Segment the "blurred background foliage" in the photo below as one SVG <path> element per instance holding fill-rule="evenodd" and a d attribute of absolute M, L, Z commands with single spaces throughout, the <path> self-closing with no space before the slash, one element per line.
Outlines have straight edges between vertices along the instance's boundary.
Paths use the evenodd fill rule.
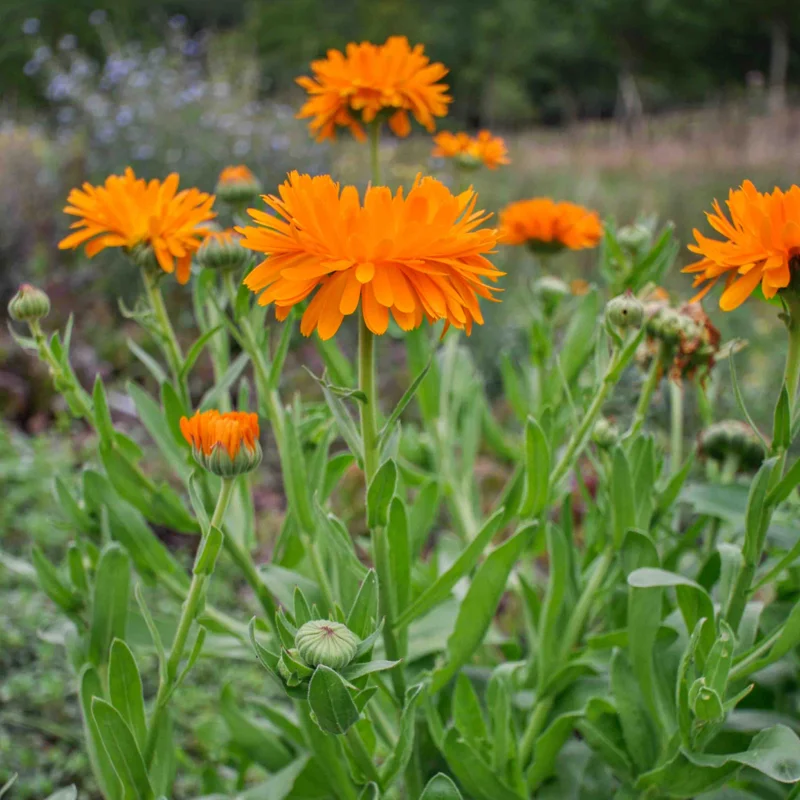
<path fill-rule="evenodd" d="M 482 206 L 495 211 L 511 199 L 544 194 L 587 204 L 623 224 L 651 214 L 674 223 L 683 246 L 712 202 L 748 176 L 763 190 L 798 182 L 800 163 L 800 4 L 795 0 L 450 0 L 225 0 L 117 0 L 105 7 L 97 0 L 2 0 L 0 15 L 0 308 L 23 279 L 43 285 L 54 301 L 48 327 L 63 326 L 70 311 L 77 315 L 72 360 L 87 387 L 98 372 L 111 385 L 144 378 L 125 342 L 130 336 L 144 349 L 150 345 L 119 312 L 118 298 L 131 305 L 139 289 L 123 260 L 105 252 L 92 261 L 56 248 L 68 222 L 61 212 L 68 190 L 85 179 L 97 182 L 129 165 L 148 178 L 179 170 L 182 184 L 211 190 L 223 165 L 245 162 L 272 192 L 290 169 L 323 172 L 363 186 L 368 178 L 363 150 L 343 138 L 328 146 L 315 145 L 295 114 L 303 96 L 293 80 L 329 48 L 403 33 L 449 67 L 454 106 L 444 125 L 456 129 L 489 127 L 507 138 L 513 166 L 474 175 Z M 68 424 L 44 370 L 10 340 L 3 325 L 0 335 L 0 467 L 0 548 L 13 559 L 0 564 L 0 597 L 7 612 L 0 623 L 0 785 L 15 771 L 22 773 L 14 797 L 39 798 L 72 780 L 92 795 L 80 742 L 77 706 L 59 642 L 58 617 L 15 558 L 27 558 L 31 539 L 57 551 L 69 536 L 53 524 L 52 480 L 85 464 L 79 433 L 69 449 L 57 444 L 51 428 Z M 743 391 L 757 421 L 768 428 L 784 339 L 774 308 L 753 302 L 725 316 L 706 303 L 726 339 L 735 335 L 751 343 L 737 358 Z M 470 337 L 473 353 L 500 407 L 497 349 L 517 352 L 528 336 L 527 289 L 538 269 L 520 250 L 501 248 L 496 263 L 507 272 L 505 303 L 488 310 L 487 325 Z M 181 694 L 192 713 L 205 707 L 204 725 L 181 729 L 189 755 L 181 797 L 200 791 L 204 764 L 232 762 L 228 729 L 210 711 L 225 677 L 196 671 L 197 690 Z M 418 132 L 407 140 L 384 139 L 382 157 L 390 184 L 408 183 L 421 168 L 453 183 L 448 166 L 430 158 L 431 138 Z M 280 488 L 268 485 L 261 500 L 265 557 L 281 516 Z M 552 266 L 567 277 L 595 280 L 596 252 L 564 255 Z M 310 343 L 297 339 L 292 357 L 295 388 L 304 388 L 301 362 L 320 372 Z M 190 317 L 190 294 L 171 282 L 165 286 L 179 331 Z M 724 364 L 719 367 L 715 397 L 719 417 L 737 414 Z M 213 581 L 218 605 L 241 608 L 240 586 L 225 580 Z M 674 270 L 666 285 L 677 297 L 689 298 L 689 279 Z M 135 424 L 133 410 L 121 392 L 111 394 L 113 412 Z M 634 403 L 633 384 L 616 401 Z M 666 416 L 665 398 L 656 398 L 656 415 Z M 687 437 L 697 435 L 696 414 L 687 425 Z"/>

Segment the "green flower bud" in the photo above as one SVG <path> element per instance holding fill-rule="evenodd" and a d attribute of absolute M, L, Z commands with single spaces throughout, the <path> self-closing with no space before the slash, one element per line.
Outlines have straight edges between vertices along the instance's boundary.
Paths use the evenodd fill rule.
<path fill-rule="evenodd" d="M 599 448 L 604 449 L 610 449 L 618 442 L 620 435 L 620 431 L 617 425 L 604 417 L 600 417 L 595 423 L 592 434 L 592 439 Z"/>
<path fill-rule="evenodd" d="M 639 328 L 642 324 L 644 311 L 642 303 L 629 290 L 623 294 L 611 299 L 606 305 L 605 314 L 607 322 L 616 328 L 624 330 L 631 328 Z"/>
<path fill-rule="evenodd" d="M 50 300 L 45 292 L 29 284 L 22 284 L 17 292 L 8 304 L 8 313 L 12 320 L 23 322 L 37 321 L 47 316 L 50 310 Z"/>
<path fill-rule="evenodd" d="M 304 624 L 297 632 L 295 639 L 295 644 L 298 652 L 303 661 L 312 666 L 324 665 L 333 669 L 341 669 L 351 662 L 355 656 L 359 642 L 358 637 L 344 625 L 338 622 L 327 620 L 313 620 Z"/>
<path fill-rule="evenodd" d="M 724 420 L 711 425 L 701 432 L 699 439 L 699 451 L 702 456 L 722 463 L 731 458 L 737 459 L 740 470 L 749 471 L 755 471 L 763 461 L 765 456 L 764 448 L 759 438 L 749 425 L 738 420 Z"/>
<path fill-rule="evenodd" d="M 180 429 L 187 442 L 191 445 L 193 456 L 199 465 L 216 475 L 226 478 L 232 478 L 255 469 L 261 463 L 262 451 L 258 438 L 260 433 L 257 415 L 253 413 L 241 412 L 226 412 L 221 414 L 218 410 L 213 409 L 203 412 L 197 412 L 192 418 L 182 417 L 180 421 Z"/>
<path fill-rule="evenodd" d="M 534 283 L 534 292 L 540 299 L 545 312 L 549 317 L 554 313 L 564 297 L 570 296 L 570 289 L 566 282 L 554 276 L 543 276 Z"/>
<path fill-rule="evenodd" d="M 243 270 L 247 264 L 251 261 L 252 253 L 241 245 L 241 237 L 232 230 L 209 233 L 196 252 L 196 261 L 204 268 L 234 272 Z"/>
<path fill-rule="evenodd" d="M 245 165 L 225 167 L 220 175 L 215 191 L 216 196 L 222 201 L 234 206 L 240 206 L 253 203 L 261 193 L 262 189 L 261 183 Z"/>

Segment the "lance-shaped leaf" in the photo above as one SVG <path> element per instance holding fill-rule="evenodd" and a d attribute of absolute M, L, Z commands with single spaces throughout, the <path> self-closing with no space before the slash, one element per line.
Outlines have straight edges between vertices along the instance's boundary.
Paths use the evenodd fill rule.
<path fill-rule="evenodd" d="M 315 720 L 320 729 L 327 733 L 334 734 L 343 734 L 358 721 L 360 714 L 342 678 L 333 670 L 324 666 L 318 666 L 310 680 L 308 694 L 308 702 L 315 716 Z"/>
<path fill-rule="evenodd" d="M 127 625 L 130 587 L 130 560 L 125 552 L 118 544 L 112 543 L 105 548 L 98 563 L 95 578 L 92 607 L 89 648 L 89 657 L 93 664 L 100 665 L 107 663 L 110 647 L 115 638 L 124 639 Z"/>

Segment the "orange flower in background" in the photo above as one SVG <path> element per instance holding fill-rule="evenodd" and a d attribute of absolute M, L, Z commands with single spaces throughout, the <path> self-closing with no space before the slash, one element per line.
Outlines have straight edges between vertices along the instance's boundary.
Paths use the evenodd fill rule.
<path fill-rule="evenodd" d="M 318 141 L 335 138 L 336 126 L 348 128 L 358 140 L 363 141 L 365 137 L 363 126 L 375 120 L 381 112 L 389 112 L 388 125 L 397 136 L 406 137 L 411 131 L 409 113 L 429 132 L 436 130 L 434 118 L 446 115 L 451 98 L 447 93 L 448 86 L 438 82 L 449 72 L 441 63 L 430 63 L 422 45 L 411 47 L 406 36 L 389 37 L 382 46 L 367 42 L 347 44 L 345 53 L 330 49 L 325 59 L 313 61 L 311 67 L 314 77 L 300 76 L 296 82 L 311 95 L 296 117 L 311 119 L 309 128 Z"/>
<path fill-rule="evenodd" d="M 455 196 L 436 179 L 418 177 L 406 197 L 401 188 L 394 194 L 386 187 L 368 187 L 362 204 L 355 186 L 341 188 L 328 176 L 312 177 L 293 172 L 279 190 L 280 197 L 264 196 L 265 202 L 278 216 L 250 209 L 249 214 L 259 227 L 237 228 L 244 235 L 243 246 L 269 255 L 244 280 L 246 287 L 260 294 L 259 304 L 275 303 L 277 319 L 285 319 L 292 307 L 314 294 L 302 318 L 301 331 L 306 337 L 316 329 L 323 340 L 333 337 L 345 317 L 355 313 L 360 304 L 365 324 L 375 335 L 386 332 L 390 312 L 402 330 L 418 327 L 426 317 L 431 323 L 441 319 L 470 333 L 473 323 L 483 324 L 478 298 L 491 299 L 497 288 L 484 283 L 483 278 L 493 282 L 502 275 L 485 257 L 496 245 L 497 231 L 480 227 L 491 215 L 475 209 L 477 196 L 471 189 Z"/>
<path fill-rule="evenodd" d="M 136 176 L 129 167 L 123 175 L 109 176 L 101 187 L 84 183 L 81 189 L 72 189 L 64 212 L 80 218 L 70 226 L 76 230 L 59 243 L 59 249 L 74 249 L 85 243 L 86 254 L 90 257 L 109 247 L 122 247 L 129 251 L 141 245 L 151 248 L 158 265 L 167 273 L 176 272 L 179 283 L 187 283 L 190 274 L 192 253 L 198 248 L 207 231 L 203 224 L 215 216 L 212 207 L 215 197 L 194 188 L 178 191 L 179 177 L 177 173 L 170 174 L 163 182 L 155 179 L 148 182 Z"/>
<path fill-rule="evenodd" d="M 220 413 L 217 409 L 203 412 L 198 411 L 190 418 L 184 417 L 180 418 L 180 429 L 187 442 L 199 453 L 209 456 L 218 448 L 223 448 L 231 459 L 235 459 L 242 446 L 249 451 L 255 451 L 260 433 L 258 418 L 256 413 L 236 412 Z"/>
<path fill-rule="evenodd" d="M 725 288 L 720 298 L 720 308 L 728 312 L 740 306 L 760 283 L 765 297 L 771 298 L 790 283 L 792 266 L 800 271 L 800 186 L 794 185 L 786 193 L 776 187 L 771 194 L 758 192 L 752 182 L 746 180 L 740 189 L 730 191 L 727 205 L 730 215 L 730 221 L 715 199 L 712 213 L 707 214 L 709 224 L 726 239 L 722 241 L 707 238 L 695 228 L 694 233 L 696 244 L 688 245 L 691 251 L 702 256 L 700 260 L 684 268 L 683 272 L 696 273 L 694 287 L 707 284 L 691 301 L 700 300 L 724 274 L 726 279 Z"/>
<path fill-rule="evenodd" d="M 262 190 L 260 181 L 246 165 L 232 165 L 224 168 L 221 172 L 214 191 L 221 201 L 237 205 L 242 205 L 254 202 Z"/>
<path fill-rule="evenodd" d="M 255 176 L 247 166 L 243 165 L 233 165 L 223 168 L 218 179 L 218 184 L 235 184 L 244 182 L 249 183 L 256 181 Z"/>
<path fill-rule="evenodd" d="M 454 134 L 445 130 L 434 137 L 434 148 L 431 155 L 439 157 L 455 158 L 461 166 L 468 167 L 479 166 L 482 162 L 488 169 L 495 169 L 500 165 L 509 165 L 508 152 L 503 138 L 493 136 L 489 131 L 481 130 L 474 138 L 463 132 Z"/>
<path fill-rule="evenodd" d="M 540 252 L 556 252 L 565 248 L 574 250 L 596 247 L 604 233 L 598 213 L 569 202 L 556 202 L 549 198 L 533 198 L 512 203 L 500 212 L 500 241 L 505 244 L 518 245 L 525 244 Z"/>

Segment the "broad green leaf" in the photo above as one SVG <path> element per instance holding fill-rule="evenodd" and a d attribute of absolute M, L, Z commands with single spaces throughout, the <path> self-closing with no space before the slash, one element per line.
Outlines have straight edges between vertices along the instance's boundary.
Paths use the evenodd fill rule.
<path fill-rule="evenodd" d="M 447 662 L 433 673 L 430 692 L 440 691 L 455 674 L 472 656 L 483 640 L 505 589 L 511 570 L 531 538 L 536 526 L 528 526 L 493 551 L 478 570 L 460 607 L 454 630 L 447 643 Z"/>
<path fill-rule="evenodd" d="M 525 428 L 525 492 L 520 511 L 520 515 L 523 519 L 539 517 L 547 504 L 551 466 L 550 448 L 545 434 L 538 422 L 529 416 Z"/>
<path fill-rule="evenodd" d="M 461 673 L 457 678 L 452 702 L 454 726 L 461 736 L 474 748 L 478 750 L 485 748 L 489 739 L 489 735 L 480 702 L 471 681 L 465 674 Z"/>
<path fill-rule="evenodd" d="M 96 375 L 93 392 L 93 409 L 95 418 L 95 422 L 98 433 L 102 441 L 109 444 L 113 443 L 115 438 L 115 432 L 108 405 L 105 389 L 100 376 Z"/>
<path fill-rule="evenodd" d="M 118 544 L 110 543 L 102 552 L 96 571 L 92 603 L 92 611 L 90 628 L 89 657 L 93 664 L 99 666 L 108 663 L 110 647 L 115 638 L 124 640 L 126 632 L 130 590 L 130 558 Z"/>
<path fill-rule="evenodd" d="M 99 674 L 95 667 L 87 663 L 81 670 L 78 681 L 79 695 L 83 725 L 84 737 L 93 774 L 106 800 L 123 800 L 123 786 L 118 778 L 111 761 L 102 743 L 101 735 L 92 713 L 92 706 L 93 698 L 103 698 L 103 690 Z"/>
<path fill-rule="evenodd" d="M 343 734 L 359 720 L 359 712 L 350 694 L 341 677 L 333 670 L 324 666 L 318 666 L 311 678 L 308 691 L 308 702 L 315 716 L 315 721 L 322 731 L 332 734 Z"/>
<path fill-rule="evenodd" d="M 362 639 L 373 630 L 378 618 L 378 579 L 374 570 L 370 570 L 365 577 L 347 617 L 347 627 Z"/>
<path fill-rule="evenodd" d="M 455 729 L 451 729 L 445 736 L 443 750 L 445 758 L 450 769 L 467 792 L 477 800 L 522 800 L 522 797 L 501 781 L 481 756 L 463 740 Z"/>
<path fill-rule="evenodd" d="M 395 629 L 399 630 L 408 625 L 416 618 L 426 613 L 449 597 L 451 591 L 455 584 L 473 568 L 499 528 L 503 514 L 503 510 L 499 509 L 488 519 L 475 537 L 464 549 L 450 568 L 444 573 L 400 614 L 395 624 Z"/>
<path fill-rule="evenodd" d="M 137 800 L 154 800 L 155 796 L 150 783 L 145 765 L 132 733 L 118 712 L 107 702 L 95 696 L 91 705 L 92 714 L 104 747 L 110 761 L 125 789 L 125 797 Z"/>
<path fill-rule="evenodd" d="M 618 548 L 622 545 L 624 536 L 628 528 L 637 528 L 636 519 L 635 494 L 630 466 L 624 451 L 621 447 L 616 447 L 613 453 L 612 462 L 611 485 L 612 523 L 614 545 Z"/>
<path fill-rule="evenodd" d="M 422 694 L 423 686 L 420 684 L 407 689 L 404 706 L 401 717 L 399 734 L 393 750 L 384 763 L 380 772 L 381 784 L 385 789 L 391 787 L 399 775 L 403 773 L 411 758 L 413 752 L 416 722 L 416 705 Z"/>
<path fill-rule="evenodd" d="M 370 483 L 367 493 L 367 523 L 370 529 L 387 526 L 389 508 L 397 486 L 397 468 L 395 462 L 389 459 L 380 466 Z"/>
<path fill-rule="evenodd" d="M 116 638 L 111 645 L 108 673 L 109 697 L 111 703 L 131 730 L 139 747 L 144 748 L 147 735 L 147 731 L 142 684 L 138 668 L 131 650 L 123 640 Z"/>
<path fill-rule="evenodd" d="M 550 562 L 550 566 L 547 586 L 539 617 L 537 630 L 539 637 L 537 660 L 538 664 L 538 677 L 539 687 L 542 688 L 552 672 L 551 663 L 561 648 L 561 632 L 559 627 L 563 606 L 569 567 L 569 545 L 561 529 L 552 524 L 547 524 L 546 529 L 547 550 Z"/>
<path fill-rule="evenodd" d="M 752 482 L 748 496 L 745 518 L 745 538 L 743 546 L 743 553 L 746 563 L 757 563 L 760 557 L 767 526 L 769 521 L 767 514 L 767 496 L 772 478 L 772 472 L 778 457 L 774 457 L 764 461 Z"/>
<path fill-rule="evenodd" d="M 449 777 L 442 773 L 438 773 L 427 783 L 419 800 L 463 800 L 462 796 L 453 782 Z"/>
<path fill-rule="evenodd" d="M 375 660 L 372 660 L 361 663 L 352 663 L 339 671 L 341 675 L 346 681 L 352 682 L 363 676 L 392 669 L 401 663 L 401 661 Z"/>
<path fill-rule="evenodd" d="M 153 760 L 150 770 L 150 777 L 154 792 L 158 796 L 170 797 L 172 793 L 172 786 L 175 779 L 177 767 L 176 750 L 174 741 L 172 720 L 168 708 L 158 717 L 158 729 L 155 735 L 155 746 Z"/>
<path fill-rule="evenodd" d="M 539 736 L 535 742 L 531 765 L 526 775 L 527 788 L 530 792 L 534 793 L 553 772 L 557 755 L 575 728 L 577 721 L 584 716 L 584 709 L 561 714 L 555 718 Z"/>
<path fill-rule="evenodd" d="M 79 546 L 74 542 L 69 545 L 67 553 L 67 560 L 71 584 L 83 598 L 87 595 L 89 590 L 88 578 L 83 559 L 83 554 Z"/>
<path fill-rule="evenodd" d="M 776 505 L 785 501 L 800 484 L 800 458 L 798 458 L 786 472 L 786 473 L 777 485 L 770 492 L 767 498 L 767 505 Z"/>
<path fill-rule="evenodd" d="M 625 533 L 620 554 L 620 559 L 623 572 L 626 577 L 632 572 L 642 567 L 659 567 L 659 555 L 656 547 L 651 538 L 643 531 L 635 529 L 628 529 Z"/>
<path fill-rule="evenodd" d="M 193 571 L 194 575 L 210 575 L 213 573 L 217 558 L 224 542 L 224 535 L 217 527 L 211 526 L 202 541 L 199 549 L 197 553 Z"/>

